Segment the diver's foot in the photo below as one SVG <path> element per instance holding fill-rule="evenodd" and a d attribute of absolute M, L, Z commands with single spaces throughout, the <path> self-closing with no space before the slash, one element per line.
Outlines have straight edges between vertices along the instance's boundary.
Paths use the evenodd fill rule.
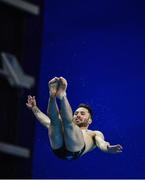
<path fill-rule="evenodd" d="M 65 79 L 62 77 L 60 77 L 59 80 L 59 84 L 58 89 L 56 95 L 57 98 L 61 99 L 65 96 L 66 96 L 67 83 L 66 79 Z"/>
<path fill-rule="evenodd" d="M 57 77 L 53 78 L 52 80 L 50 80 L 48 84 L 49 88 L 49 93 L 51 97 L 55 97 L 58 89 L 59 82 L 59 78 Z"/>

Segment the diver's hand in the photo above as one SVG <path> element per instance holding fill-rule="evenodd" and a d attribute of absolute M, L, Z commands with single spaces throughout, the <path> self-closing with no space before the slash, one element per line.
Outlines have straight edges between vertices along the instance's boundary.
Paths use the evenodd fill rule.
<path fill-rule="evenodd" d="M 123 147 L 119 144 L 115 145 L 107 145 L 107 152 L 112 153 L 121 153 L 123 149 Z"/>
<path fill-rule="evenodd" d="M 33 96 L 29 95 L 27 101 L 26 106 L 30 109 L 31 109 L 36 106 L 36 101 L 35 96 Z"/>

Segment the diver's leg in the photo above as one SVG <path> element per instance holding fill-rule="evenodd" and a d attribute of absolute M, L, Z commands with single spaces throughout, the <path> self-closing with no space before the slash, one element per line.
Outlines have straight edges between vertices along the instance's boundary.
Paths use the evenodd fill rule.
<path fill-rule="evenodd" d="M 73 120 L 73 115 L 71 107 L 67 98 L 66 95 L 67 82 L 63 77 L 59 78 L 59 87 L 58 91 L 57 96 L 60 100 L 61 102 L 61 115 L 64 131 L 64 137 L 65 143 L 67 150 L 74 152 L 79 151 L 84 147 L 84 141 L 83 134 L 81 130 L 78 126 L 74 124 L 72 120 Z"/>
<path fill-rule="evenodd" d="M 61 100 L 61 111 L 63 124 L 64 132 L 64 137 L 65 143 L 67 150 L 74 152 L 79 151 L 84 147 L 84 141 L 83 134 L 81 130 L 78 126 L 74 124 L 72 120 L 73 120 L 73 116 L 71 116 L 67 114 L 70 110 L 70 106 L 66 96 Z"/>
<path fill-rule="evenodd" d="M 48 133 L 50 141 L 51 146 L 53 149 L 57 149 L 63 146 L 63 133 L 61 117 L 60 116 L 58 107 L 56 102 L 56 98 L 55 95 L 58 87 L 58 83 L 57 78 L 53 78 L 50 82 L 49 80 L 49 89 L 50 97 L 48 103 L 48 107 L 47 111 L 48 115 L 49 116 L 51 120 Z"/>

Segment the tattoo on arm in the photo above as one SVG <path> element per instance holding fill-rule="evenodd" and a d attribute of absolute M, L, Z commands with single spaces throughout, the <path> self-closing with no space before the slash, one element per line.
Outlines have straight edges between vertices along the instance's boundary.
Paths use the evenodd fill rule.
<path fill-rule="evenodd" d="M 41 112 L 37 106 L 34 106 L 32 109 L 33 112 L 36 113 L 40 113 Z"/>
<path fill-rule="evenodd" d="M 44 114 L 37 106 L 35 106 L 32 108 L 32 112 L 33 112 L 35 116 L 41 124 L 48 128 L 50 125 L 50 121 L 49 117 Z"/>

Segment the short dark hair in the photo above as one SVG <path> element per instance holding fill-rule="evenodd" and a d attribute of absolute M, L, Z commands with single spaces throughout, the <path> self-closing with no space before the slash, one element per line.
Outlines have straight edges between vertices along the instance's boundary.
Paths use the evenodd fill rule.
<path fill-rule="evenodd" d="M 90 115 L 92 119 L 93 113 L 91 108 L 88 104 L 82 103 L 80 104 L 79 104 L 78 108 L 82 107 L 87 109 L 90 114 Z"/>

